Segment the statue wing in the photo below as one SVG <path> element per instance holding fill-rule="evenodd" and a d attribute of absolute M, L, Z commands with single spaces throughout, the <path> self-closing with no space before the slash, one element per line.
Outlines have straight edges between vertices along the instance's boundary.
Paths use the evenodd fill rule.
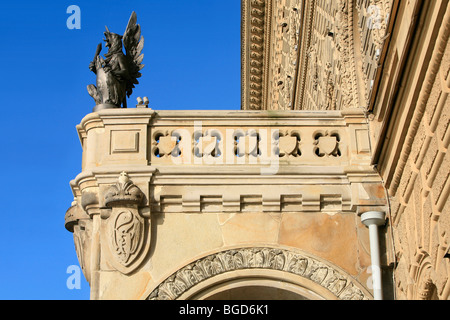
<path fill-rule="evenodd" d="M 141 73 L 139 72 L 144 66 L 142 62 L 144 56 L 141 52 L 143 48 L 144 44 L 144 39 L 141 35 L 140 29 L 140 25 L 137 24 L 137 17 L 135 12 L 133 11 L 131 15 L 127 26 L 123 36 L 123 42 L 125 50 L 125 55 L 127 62 L 129 78 L 126 84 L 126 93 L 128 97 L 131 95 L 133 89 L 138 82 L 137 78 L 141 77 Z"/>

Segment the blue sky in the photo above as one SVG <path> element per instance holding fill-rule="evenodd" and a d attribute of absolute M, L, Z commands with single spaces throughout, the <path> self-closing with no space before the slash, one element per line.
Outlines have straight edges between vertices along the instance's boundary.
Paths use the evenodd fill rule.
<path fill-rule="evenodd" d="M 69 276 L 66 269 L 72 265 L 78 265 L 72 235 L 64 227 L 64 215 L 74 198 L 68 183 L 81 171 L 81 148 L 75 127 L 85 115 L 91 112 L 95 101 L 87 94 L 86 86 L 95 82 L 95 75 L 89 71 L 88 66 L 94 55 L 97 44 L 102 41 L 106 24 L 111 32 L 123 34 L 131 12 L 135 10 L 145 40 L 143 69 L 139 84 L 128 101 L 128 106 L 134 107 L 137 97 L 149 96 L 150 108 L 157 110 L 200 109 L 240 109 L 240 0 L 206 0 L 76 1 L 14 1 L 2 3 L 0 11 L 2 77 L 0 81 L 2 117 L 0 128 L 2 147 L 0 160 L 3 174 L 3 182 L 0 186 L 1 211 L 0 240 L 0 299 L 89 299 L 89 286 L 82 276 L 81 289 L 68 289 L 66 282 Z M 81 11 L 81 29 L 68 29 L 66 23 L 71 14 L 65 12 L 70 5 L 77 5 Z"/>

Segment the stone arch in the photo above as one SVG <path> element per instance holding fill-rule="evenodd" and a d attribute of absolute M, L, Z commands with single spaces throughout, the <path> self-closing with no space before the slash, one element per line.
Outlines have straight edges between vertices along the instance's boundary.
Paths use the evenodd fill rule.
<path fill-rule="evenodd" d="M 326 261 L 299 251 L 294 251 L 282 248 L 262 247 L 244 247 L 217 252 L 198 259 L 179 269 L 159 284 L 148 296 L 146 300 L 202 299 L 214 296 L 213 294 L 241 286 L 255 285 L 271 287 L 283 280 L 283 289 L 307 298 L 314 298 L 352 300 L 367 300 L 372 298 L 369 292 L 359 283 L 344 271 Z"/>
<path fill-rule="evenodd" d="M 243 269 L 226 272 L 207 279 L 185 291 L 179 298 L 181 300 L 337 300 L 336 296 L 326 289 L 310 280 L 287 272 L 271 269 Z"/>

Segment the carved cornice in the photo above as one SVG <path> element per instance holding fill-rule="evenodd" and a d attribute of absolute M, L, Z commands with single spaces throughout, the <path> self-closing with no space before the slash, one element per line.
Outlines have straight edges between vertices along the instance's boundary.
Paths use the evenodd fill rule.
<path fill-rule="evenodd" d="M 267 43 L 266 38 L 268 37 L 267 26 L 270 25 L 270 14 L 271 0 L 243 0 L 242 3 L 242 68 L 242 109 L 259 110 L 263 108 L 263 96 L 264 80 L 266 76 L 266 65 L 265 61 L 267 58 L 266 49 L 267 51 Z"/>
<path fill-rule="evenodd" d="M 326 289 L 338 298 L 344 300 L 368 300 L 372 298 L 360 284 L 342 271 L 325 262 L 303 254 L 282 249 L 263 247 L 254 247 L 252 248 L 243 248 L 228 250 L 209 255 L 193 262 L 182 268 L 170 276 L 151 292 L 146 300 L 175 300 L 188 290 L 201 282 L 226 272 L 249 269 L 264 269 L 277 270 L 296 275 L 310 280 Z"/>

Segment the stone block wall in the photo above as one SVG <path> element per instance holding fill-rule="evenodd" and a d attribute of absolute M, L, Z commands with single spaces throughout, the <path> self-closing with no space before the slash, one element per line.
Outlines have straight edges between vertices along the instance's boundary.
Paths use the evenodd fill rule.
<path fill-rule="evenodd" d="M 373 139 L 372 146 L 383 145 L 379 154 L 378 167 L 390 197 L 390 217 L 394 242 L 395 260 L 394 272 L 396 299 L 450 299 L 450 256 L 449 252 L 450 216 L 448 199 L 450 191 L 450 156 L 448 150 L 450 139 L 449 119 L 450 115 L 450 46 L 449 42 L 450 26 L 450 7 L 447 1 L 439 1 L 427 2 L 413 1 L 407 4 L 400 3 L 398 21 L 393 33 L 384 73 L 389 75 L 382 81 L 377 103 L 374 110 L 375 119 L 371 124 Z M 404 32 L 416 24 L 415 32 L 408 34 Z M 383 135 L 377 136 L 383 129 L 381 124 L 387 124 Z M 400 84 L 394 85 L 396 76 Z"/>
<path fill-rule="evenodd" d="M 450 212 L 448 200 L 450 189 L 450 154 L 448 150 L 450 139 L 449 117 L 450 113 L 450 100 L 448 96 L 450 89 L 450 46 L 447 40 L 443 57 L 434 81 L 430 83 L 430 93 L 426 103 L 423 115 L 417 125 L 417 131 L 412 141 L 410 153 L 406 161 L 395 196 L 391 200 L 395 244 L 398 263 L 396 274 L 397 291 L 400 298 L 425 299 L 434 298 L 449 299 L 450 284 L 449 280 L 450 266 L 449 239 L 450 233 Z"/>

